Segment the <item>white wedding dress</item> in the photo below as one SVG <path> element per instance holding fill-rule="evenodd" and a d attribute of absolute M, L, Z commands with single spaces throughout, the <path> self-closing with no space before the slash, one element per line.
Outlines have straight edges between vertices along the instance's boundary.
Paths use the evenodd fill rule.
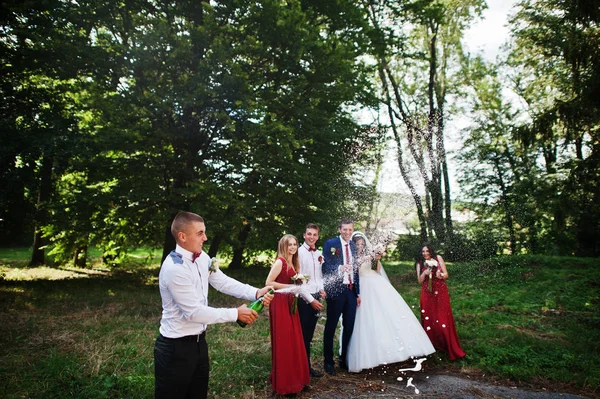
<path fill-rule="evenodd" d="M 359 270 L 360 276 L 360 290 L 361 304 L 357 309 L 354 328 L 347 351 L 347 364 L 350 372 L 358 372 L 381 365 L 404 361 L 412 357 L 418 357 L 427 355 L 436 352 L 422 326 L 402 297 L 391 284 L 386 277 L 371 269 L 371 259 L 365 256 Z"/>

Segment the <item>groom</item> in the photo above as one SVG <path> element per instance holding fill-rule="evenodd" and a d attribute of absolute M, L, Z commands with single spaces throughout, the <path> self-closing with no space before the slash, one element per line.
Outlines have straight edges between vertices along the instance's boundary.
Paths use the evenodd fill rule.
<path fill-rule="evenodd" d="M 324 369 L 328 374 L 335 375 L 333 352 L 333 344 L 335 332 L 340 315 L 343 315 L 343 330 L 341 348 L 340 367 L 347 370 L 347 347 L 354 328 L 356 309 L 360 304 L 359 276 L 355 261 L 356 255 L 356 247 L 351 238 L 354 228 L 352 219 L 342 219 L 339 224 L 338 229 L 340 236 L 326 241 L 323 248 L 324 262 L 322 268 L 327 304 L 327 319 L 324 334 Z"/>

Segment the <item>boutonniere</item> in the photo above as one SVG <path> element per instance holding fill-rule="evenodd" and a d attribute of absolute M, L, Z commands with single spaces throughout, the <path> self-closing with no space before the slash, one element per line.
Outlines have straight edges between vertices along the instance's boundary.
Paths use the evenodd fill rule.
<path fill-rule="evenodd" d="M 217 259 L 215 258 L 211 258 L 208 270 L 209 270 L 209 275 L 212 273 L 216 273 L 219 269 Z"/>
<path fill-rule="evenodd" d="M 323 256 L 319 256 L 318 259 L 318 261 L 321 265 L 324 261 Z"/>
<path fill-rule="evenodd" d="M 340 253 L 339 249 L 338 249 L 334 247 L 332 247 L 331 250 L 331 254 L 334 255 L 339 255 Z"/>

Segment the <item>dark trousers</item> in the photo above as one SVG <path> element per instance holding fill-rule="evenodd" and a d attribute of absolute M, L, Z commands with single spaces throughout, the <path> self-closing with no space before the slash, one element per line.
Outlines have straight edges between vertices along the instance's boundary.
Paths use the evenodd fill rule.
<path fill-rule="evenodd" d="M 208 349 L 204 334 L 173 339 L 159 335 L 155 343 L 154 351 L 155 373 L 155 399 L 207 399 L 209 372 L 209 360 Z"/>
<path fill-rule="evenodd" d="M 298 309 L 302 330 L 304 342 L 305 347 L 307 355 L 309 370 L 311 367 L 310 355 L 311 351 L 311 342 L 313 338 L 316 325 L 318 321 L 318 313 L 311 305 L 306 303 L 303 299 L 299 298 L 298 301 Z M 313 294 L 317 299 L 319 298 L 318 294 Z"/>
<path fill-rule="evenodd" d="M 333 350 L 335 333 L 340 316 L 343 315 L 343 330 L 341 346 L 341 353 L 340 362 L 346 365 L 346 354 L 348 343 L 353 332 L 357 305 L 357 298 L 352 290 L 344 289 L 342 293 L 334 298 L 327 298 L 327 318 L 324 333 L 324 365 L 334 367 Z"/>

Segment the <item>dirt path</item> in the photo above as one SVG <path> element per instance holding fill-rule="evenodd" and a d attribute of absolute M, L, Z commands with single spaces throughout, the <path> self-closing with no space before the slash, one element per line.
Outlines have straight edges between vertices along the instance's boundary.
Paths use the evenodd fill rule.
<path fill-rule="evenodd" d="M 401 376 L 402 381 L 392 378 L 377 379 L 374 375 L 339 373 L 334 377 L 327 375 L 319 379 L 313 379 L 310 388 L 300 394 L 297 398 L 308 399 L 383 398 L 421 398 L 468 399 L 502 399 L 506 398 L 517 399 L 586 399 L 591 398 L 595 396 L 583 396 L 570 393 L 551 392 L 548 390 L 527 388 L 515 386 L 502 386 L 450 374 L 431 374 L 421 372 L 417 373 L 407 373 Z"/>

